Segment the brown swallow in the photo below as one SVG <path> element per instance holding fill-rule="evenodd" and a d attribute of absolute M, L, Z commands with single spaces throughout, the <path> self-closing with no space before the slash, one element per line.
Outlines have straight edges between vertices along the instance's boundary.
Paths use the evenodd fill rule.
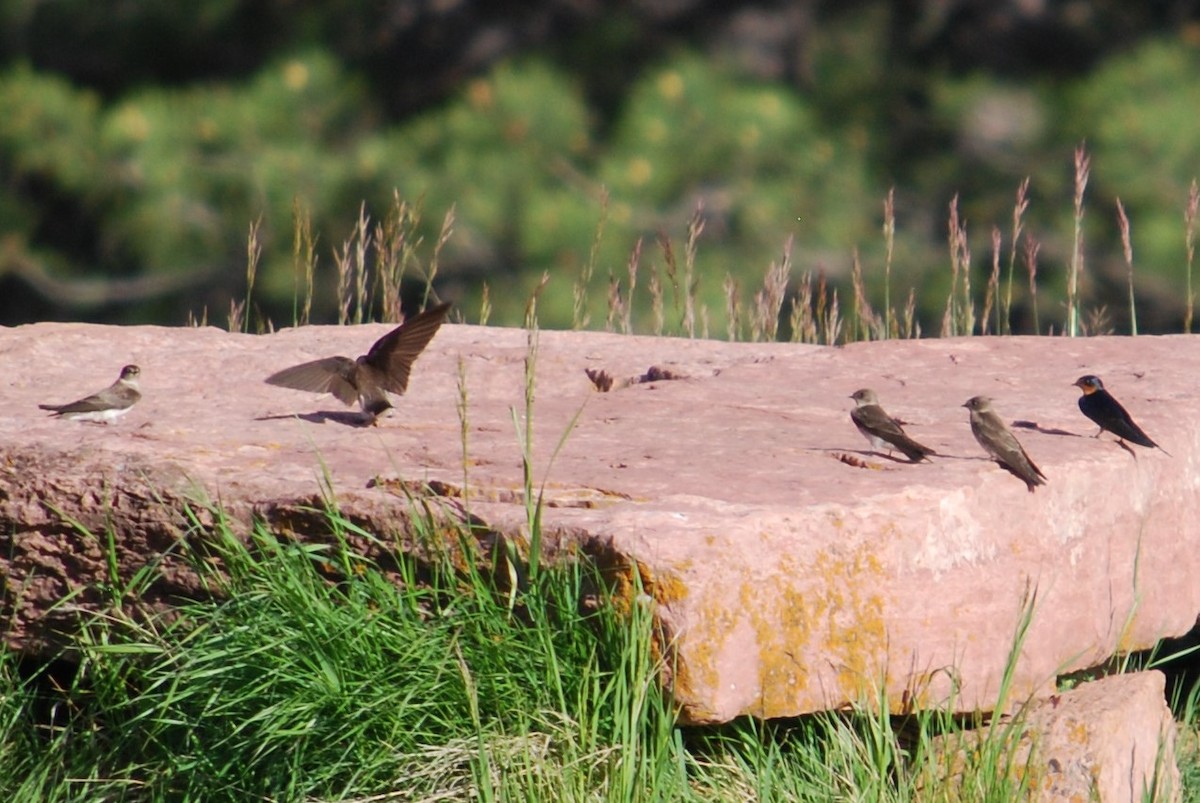
<path fill-rule="evenodd" d="M 930 455 L 936 454 L 934 450 L 920 444 L 905 434 L 899 421 L 887 414 L 879 404 L 877 394 L 871 389 L 859 389 L 850 396 L 857 404 L 850 412 L 851 420 L 875 451 L 887 449 L 889 457 L 893 449 L 901 451 L 912 462 L 924 461 Z"/>
<path fill-rule="evenodd" d="M 39 408 L 50 411 L 56 416 L 74 420 L 89 421 L 108 424 L 128 412 L 141 397 L 138 387 L 139 366 L 126 364 L 122 369 L 119 377 L 114 383 L 104 390 L 71 403 L 60 405 L 39 404 Z"/>
<path fill-rule="evenodd" d="M 1076 380 L 1073 385 L 1080 388 L 1083 394 L 1077 401 L 1081 412 L 1100 427 L 1096 437 L 1106 430 L 1117 436 L 1119 441 L 1127 440 L 1139 445 L 1151 448 L 1158 448 L 1168 454 L 1139 427 L 1125 409 L 1104 387 L 1099 377 L 1092 375 L 1085 375 Z"/>
<path fill-rule="evenodd" d="M 991 408 L 991 398 L 983 396 L 975 396 L 962 405 L 970 411 L 970 421 L 972 432 L 976 439 L 995 461 L 1026 483 L 1029 492 L 1033 492 L 1036 486 L 1043 484 L 1047 478 L 1031 459 L 1004 422 Z"/>
<path fill-rule="evenodd" d="M 297 365 L 272 374 L 265 381 L 272 385 L 320 393 L 330 392 L 347 406 L 358 400 L 367 423 L 374 424 L 378 416 L 392 407 L 387 391 L 401 396 L 406 390 L 412 365 L 428 344 L 444 321 L 451 305 L 443 303 L 414 316 L 375 342 L 366 355 L 353 359 L 342 356 L 329 357 Z"/>

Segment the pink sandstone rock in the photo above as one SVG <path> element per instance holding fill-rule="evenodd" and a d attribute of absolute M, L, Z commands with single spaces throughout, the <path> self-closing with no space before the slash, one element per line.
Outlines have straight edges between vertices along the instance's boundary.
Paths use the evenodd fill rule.
<path fill-rule="evenodd" d="M 1024 713 L 1021 725 L 999 724 L 998 734 L 1013 726 L 1019 734 L 1016 745 L 1010 745 L 1013 775 L 1024 779 L 1031 803 L 1073 803 L 1077 801 L 1099 801 L 1103 803 L 1137 803 L 1146 799 L 1164 803 L 1181 799 L 1180 776 L 1175 757 L 1176 726 L 1164 698 L 1164 676 L 1158 671 L 1103 677 L 1034 704 Z M 962 737 L 937 738 L 935 749 L 949 752 L 953 766 L 962 766 Z"/>
<path fill-rule="evenodd" d="M 744 344 L 575 332 L 542 332 L 537 356 L 535 476 L 547 480 L 547 544 L 572 545 L 637 567 L 673 653 L 668 674 L 685 722 L 718 722 L 743 714 L 785 716 L 862 701 L 882 685 L 895 709 L 947 701 L 967 710 L 992 706 L 1026 599 L 1035 608 L 1015 676 L 1014 696 L 1052 691 L 1055 676 L 1190 630 L 1200 612 L 1193 529 L 1200 513 L 1200 453 L 1194 391 L 1200 352 L 1192 337 L 1087 338 L 980 338 L 867 343 L 834 348 L 781 344 Z M 523 532 L 520 447 L 510 411 L 521 413 L 527 334 L 521 330 L 445 325 L 415 367 L 408 393 L 378 429 L 359 429 L 313 412 L 345 410 L 335 399 L 264 385 L 261 378 L 289 364 L 331 354 L 358 355 L 389 327 L 308 327 L 259 337 L 204 329 L 42 324 L 0 330 L 4 409 L 0 417 L 0 567 L 5 573 L 10 644 L 36 648 L 80 606 L 98 603 L 87 585 L 106 576 L 103 541 L 79 536 L 64 515 L 102 534 L 110 521 L 118 537 L 122 573 L 159 560 L 166 576 L 142 600 L 155 606 L 189 590 L 189 575 L 173 556 L 186 523 L 170 512 L 181 498 L 219 499 L 237 520 L 256 514 L 295 532 L 320 530 L 302 507 L 319 503 L 325 465 L 343 512 L 384 533 L 401 528 L 407 503 L 377 477 L 463 483 L 457 378 L 461 364 L 468 400 L 470 513 L 510 537 Z M 1035 493 L 986 458 L 969 431 L 965 399 L 990 394 L 1001 417 L 1037 424 L 1013 430 L 1050 480 Z M 850 392 L 870 386 L 911 436 L 943 455 L 917 466 L 873 456 L 849 419 Z M 1148 433 L 1174 455 L 1090 438 L 1096 428 L 1077 411 L 1075 378 L 1096 373 Z M 70 400 L 108 385 L 126 362 L 140 364 L 143 401 L 118 423 L 105 426 L 50 419 L 36 404 Z M 596 392 L 584 369 L 599 368 L 618 378 L 641 376 L 652 365 L 689 377 Z M 551 454 L 577 414 L 578 422 L 551 466 Z M 78 589 L 68 605 L 45 609 Z"/>

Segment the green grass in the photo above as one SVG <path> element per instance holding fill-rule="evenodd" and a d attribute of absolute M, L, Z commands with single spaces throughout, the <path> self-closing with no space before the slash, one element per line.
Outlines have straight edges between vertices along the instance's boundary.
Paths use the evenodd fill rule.
<path fill-rule="evenodd" d="M 49 692 L 18 677 L 11 655 L 2 663 L 0 786 L 5 800 L 141 799 L 158 800 L 341 800 L 392 793 L 408 800 L 447 794 L 463 799 L 510 797 L 516 790 L 575 788 L 581 799 L 596 788 L 644 789 L 662 772 L 670 728 L 669 702 L 657 690 L 649 637 L 649 610 L 637 605 L 621 613 L 609 603 L 582 606 L 598 579 L 584 563 L 556 566 L 519 594 L 517 603 L 482 574 L 455 572 L 448 561 L 431 567 L 401 556 L 391 576 L 350 552 L 343 538 L 354 527 L 330 511 L 329 545 L 289 543 L 258 527 L 245 544 L 220 523 L 212 533 L 193 534 L 191 560 L 212 596 L 182 604 L 172 620 L 135 621 L 114 609 L 91 617 L 75 645 L 80 666 L 67 687 L 48 694 L 60 714 L 48 721 L 32 715 Z"/>
<path fill-rule="evenodd" d="M 0 798 L 17 801 L 100 800 L 223 801 L 274 800 L 852 801 L 1008 801 L 1021 796 L 1020 713 L 1009 719 L 958 718 L 941 709 L 894 717 L 882 692 L 852 709 L 773 723 L 743 718 L 721 728 L 680 728 L 659 678 L 662 666 L 653 623 L 654 601 L 634 584 L 628 597 L 608 597 L 602 572 L 586 559 L 546 565 L 513 590 L 498 553 L 467 562 L 450 558 L 456 550 L 475 550 L 473 534 L 438 517 L 414 513 L 415 534 L 426 546 L 424 560 L 387 549 L 387 567 L 364 559 L 347 545 L 351 539 L 378 539 L 342 517 L 331 500 L 325 515 L 329 530 L 319 544 L 288 540 L 258 525 L 247 540 L 236 537 L 216 510 L 215 526 L 188 532 L 183 553 L 210 593 L 180 605 L 171 618 L 134 619 L 122 612 L 115 594 L 111 608 L 89 616 L 69 656 L 79 667 L 52 684 L 8 653 L 0 657 Z M 1184 774 L 1196 799 L 1195 692 L 1182 703 Z M 1012 667 L 1035 608 L 1030 600 L 1013 640 Z M 415 499 L 414 512 L 433 500 Z"/>

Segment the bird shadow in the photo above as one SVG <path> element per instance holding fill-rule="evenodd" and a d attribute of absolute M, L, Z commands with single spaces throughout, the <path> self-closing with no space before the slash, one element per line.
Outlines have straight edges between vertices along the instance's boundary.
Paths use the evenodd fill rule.
<path fill-rule="evenodd" d="M 944 457 L 957 458 L 958 456 L 934 452 L 925 459 L 913 461 L 900 454 L 889 454 L 884 452 L 862 449 L 824 449 L 836 455 L 842 453 L 854 455 L 862 455 L 868 457 L 875 457 L 904 465 L 913 465 L 928 464 L 934 462 L 929 458 L 939 458 Z"/>
<path fill-rule="evenodd" d="M 1099 439 L 1103 442 L 1109 442 L 1099 438 L 1099 434 L 1091 436 L 1056 428 L 1051 428 L 1043 427 L 1036 422 L 1025 420 L 1017 420 L 1012 423 L 1012 427 L 1035 431 L 1044 434 L 1070 437 Z M 1114 442 L 1121 448 L 1129 453 L 1136 461 L 1137 457 L 1136 452 L 1121 438 Z"/>
<path fill-rule="evenodd" d="M 1012 427 L 1035 431 L 1042 434 L 1071 437 L 1087 437 L 1075 432 L 1057 428 L 1044 427 L 1035 421 L 1023 420 L 1016 420 L 1012 422 Z"/>
<path fill-rule="evenodd" d="M 263 416 L 257 417 L 253 420 L 262 421 L 293 419 L 297 419 L 316 424 L 322 424 L 329 422 L 357 428 L 365 428 L 370 426 L 370 420 L 358 412 L 342 411 L 316 411 L 309 413 L 298 413 Z"/>
<path fill-rule="evenodd" d="M 894 454 L 890 455 L 872 450 L 860 449 L 834 449 L 824 448 L 823 450 L 836 457 L 840 454 L 857 455 L 862 455 L 866 457 L 876 457 L 903 465 L 933 464 L 939 459 L 964 460 L 991 460 L 985 456 L 955 454 L 944 452 L 934 452 L 925 459 L 918 461 L 911 461 L 902 455 Z"/>

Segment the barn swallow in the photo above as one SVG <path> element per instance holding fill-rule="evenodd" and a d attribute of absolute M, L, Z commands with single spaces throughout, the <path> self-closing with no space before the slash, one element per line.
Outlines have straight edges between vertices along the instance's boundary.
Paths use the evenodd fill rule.
<path fill-rule="evenodd" d="M 1085 375 L 1076 380 L 1073 385 L 1080 388 L 1083 394 L 1077 401 L 1082 413 L 1100 427 L 1096 437 L 1106 430 L 1117 436 L 1120 441 L 1128 440 L 1145 447 L 1158 448 L 1168 454 L 1165 450 L 1151 439 L 1132 419 L 1126 410 L 1104 387 L 1099 377 L 1092 375 Z"/>
<path fill-rule="evenodd" d="M 879 404 L 877 394 L 871 389 L 859 389 L 850 396 L 857 404 L 850 412 L 850 418 L 874 450 L 886 449 L 890 457 L 892 449 L 896 449 L 904 453 L 910 462 L 918 462 L 936 453 L 931 449 L 918 443 L 905 434 L 899 421 L 888 415 Z"/>
<path fill-rule="evenodd" d="M 127 365 L 122 368 L 119 378 L 107 388 L 97 393 L 68 404 L 59 405 L 39 404 L 40 409 L 51 411 L 56 416 L 76 420 L 109 423 L 128 412 L 141 397 L 138 387 L 139 366 Z"/>
<path fill-rule="evenodd" d="M 1003 467 L 1025 482 L 1029 492 L 1033 492 L 1036 486 L 1044 484 L 1046 477 L 1031 459 L 1004 422 L 991 408 L 991 398 L 983 396 L 975 396 L 962 405 L 970 411 L 970 422 L 973 435 L 983 448 Z"/>
<path fill-rule="evenodd" d="M 330 392 L 347 406 L 359 401 L 365 421 L 373 425 L 381 414 L 392 407 L 387 391 L 401 396 L 406 390 L 412 365 L 442 325 L 451 305 L 443 303 L 414 316 L 375 342 L 366 355 L 353 359 L 342 356 L 328 357 L 287 368 L 269 376 L 264 382 L 278 386 L 320 393 Z"/>

